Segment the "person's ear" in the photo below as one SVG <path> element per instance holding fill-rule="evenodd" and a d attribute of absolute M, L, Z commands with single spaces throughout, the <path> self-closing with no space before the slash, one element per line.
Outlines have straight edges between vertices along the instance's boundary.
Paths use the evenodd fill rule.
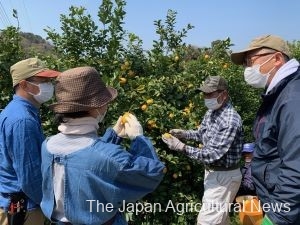
<path fill-rule="evenodd" d="M 285 62 L 285 60 L 283 54 L 281 52 L 277 52 L 276 54 L 275 52 L 274 58 L 275 62 L 274 63 L 275 67 L 281 67 Z"/>
<path fill-rule="evenodd" d="M 21 80 L 19 83 L 19 87 L 23 89 L 24 90 L 28 89 L 28 82 L 27 84 L 26 80 Z"/>

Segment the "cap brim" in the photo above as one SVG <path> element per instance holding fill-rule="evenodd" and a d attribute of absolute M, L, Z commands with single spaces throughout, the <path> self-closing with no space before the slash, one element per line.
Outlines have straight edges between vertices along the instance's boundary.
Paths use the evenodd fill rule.
<path fill-rule="evenodd" d="M 42 71 L 34 75 L 35 76 L 39 77 L 43 77 L 54 78 L 61 74 L 61 72 L 53 70 L 46 70 Z"/>
<path fill-rule="evenodd" d="M 201 87 L 197 89 L 198 91 L 206 93 L 211 93 L 217 91 L 217 89 L 209 87 Z"/>
<path fill-rule="evenodd" d="M 253 153 L 253 150 L 242 150 L 242 153 Z"/>
<path fill-rule="evenodd" d="M 236 52 L 232 53 L 230 57 L 231 57 L 231 61 L 236 64 L 239 65 L 243 65 L 245 61 L 245 59 L 247 52 L 261 48 L 262 47 L 251 47 L 253 48 L 248 48 L 242 51 L 238 52 Z"/>

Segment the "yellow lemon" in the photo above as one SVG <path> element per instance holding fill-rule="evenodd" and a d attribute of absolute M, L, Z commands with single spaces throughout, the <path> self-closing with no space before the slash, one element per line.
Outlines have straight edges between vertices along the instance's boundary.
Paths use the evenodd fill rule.
<path fill-rule="evenodd" d="M 128 72 L 128 76 L 130 77 L 134 77 L 135 75 L 134 71 L 130 70 Z"/>
<path fill-rule="evenodd" d="M 120 84 L 126 84 L 127 80 L 126 78 L 122 77 L 120 77 L 119 80 Z"/>
<path fill-rule="evenodd" d="M 123 64 L 121 66 L 121 70 L 124 71 L 128 68 Z"/>
<path fill-rule="evenodd" d="M 172 135 L 169 133 L 164 133 L 163 136 L 165 138 L 171 138 Z"/>
<path fill-rule="evenodd" d="M 173 112 L 172 114 L 171 112 L 168 117 L 171 118 L 175 117 L 174 116 Z"/>
<path fill-rule="evenodd" d="M 127 61 L 125 61 L 124 65 L 127 67 L 131 64 Z"/>
<path fill-rule="evenodd" d="M 125 112 L 122 117 L 121 119 L 121 123 L 124 124 L 127 122 L 127 117 L 131 114 L 129 112 Z"/>
<path fill-rule="evenodd" d="M 148 99 L 146 102 L 148 105 L 153 103 L 153 99 Z"/>
<path fill-rule="evenodd" d="M 154 125 L 156 123 L 155 120 L 150 120 L 146 123 L 149 125 Z"/>
<path fill-rule="evenodd" d="M 147 105 L 145 104 L 144 103 L 141 107 L 141 108 L 144 112 L 147 108 Z"/>

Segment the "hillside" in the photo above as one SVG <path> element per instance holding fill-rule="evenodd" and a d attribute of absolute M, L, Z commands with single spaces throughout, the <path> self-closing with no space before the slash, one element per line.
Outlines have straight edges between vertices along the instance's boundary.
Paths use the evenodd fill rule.
<path fill-rule="evenodd" d="M 45 54 L 50 54 L 53 47 L 51 44 L 40 36 L 32 33 L 21 32 L 20 34 L 22 38 L 21 44 L 24 48 L 26 52 L 30 51 L 34 51 L 38 53 Z"/>

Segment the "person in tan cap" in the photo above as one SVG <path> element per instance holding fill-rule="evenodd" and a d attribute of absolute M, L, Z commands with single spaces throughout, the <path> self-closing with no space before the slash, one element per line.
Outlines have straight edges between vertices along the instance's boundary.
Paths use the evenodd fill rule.
<path fill-rule="evenodd" d="M 292 59 L 288 44 L 280 37 L 273 35 L 267 35 L 255 39 L 250 43 L 249 47 L 242 51 L 230 54 L 233 62 L 239 65 L 244 65 L 245 69 L 244 74 L 246 82 L 252 86 L 258 88 L 265 88 L 265 92 L 262 96 L 262 103 L 258 111 L 253 130 L 256 142 L 252 164 L 252 174 L 258 196 L 262 203 L 267 207 L 284 206 L 279 210 L 267 210 L 264 219 L 263 224 L 299 224 L 300 218 L 300 191 L 299 187 L 300 179 L 300 119 L 299 115 L 300 109 L 300 74 L 299 63 L 296 59 Z"/>
<path fill-rule="evenodd" d="M 50 137 L 43 143 L 42 152 L 43 196 L 41 207 L 45 215 L 50 219 L 59 224 L 118 225 L 127 224 L 119 209 L 125 206 L 128 202 L 133 203 L 154 190 L 162 180 L 164 165 L 158 158 L 150 140 L 144 136 L 142 126 L 134 115 L 128 113 L 125 119 L 119 118 L 113 128 L 108 128 L 102 137 L 97 136 L 98 123 L 104 119 L 109 105 L 117 97 L 117 91 L 111 87 L 105 85 L 96 69 L 87 66 L 70 69 L 58 76 L 55 91 L 57 102 L 50 106 L 60 124 L 57 129 L 61 132 Z M 129 138 L 131 142 L 129 152 L 120 145 L 123 138 Z"/>
<path fill-rule="evenodd" d="M 204 99 L 204 103 L 208 110 L 204 116 L 200 126 L 197 130 L 191 130 L 173 129 L 169 131 L 171 137 L 162 136 L 163 141 L 167 144 L 170 149 L 181 152 L 189 157 L 198 161 L 203 164 L 205 168 L 204 185 L 204 194 L 202 200 L 202 206 L 197 219 L 197 224 L 202 225 L 230 225 L 229 216 L 230 203 L 232 203 L 239 188 L 242 177 L 239 164 L 241 157 L 241 153 L 243 145 L 243 137 L 242 120 L 229 101 L 228 88 L 227 81 L 223 78 L 219 76 L 211 76 L 206 78 L 199 90 L 203 92 Z M 185 144 L 178 139 L 187 140 L 193 140 L 202 143 L 202 147 L 194 147 Z"/>
<path fill-rule="evenodd" d="M 37 58 L 31 58 L 20 61 L 11 66 L 10 70 L 13 82 L 13 86 L 15 93 L 12 100 L 1 113 L 0 118 L 0 215 L 0 225 L 16 224 L 20 225 L 24 224 L 29 225 L 40 225 L 44 224 L 44 217 L 39 207 L 42 197 L 42 178 L 40 169 L 41 165 L 41 157 L 40 153 L 42 141 L 44 140 L 39 113 L 39 108 L 41 104 L 49 100 L 53 94 L 53 87 L 50 81 L 57 76 L 60 72 L 48 69 L 42 61 Z"/>

